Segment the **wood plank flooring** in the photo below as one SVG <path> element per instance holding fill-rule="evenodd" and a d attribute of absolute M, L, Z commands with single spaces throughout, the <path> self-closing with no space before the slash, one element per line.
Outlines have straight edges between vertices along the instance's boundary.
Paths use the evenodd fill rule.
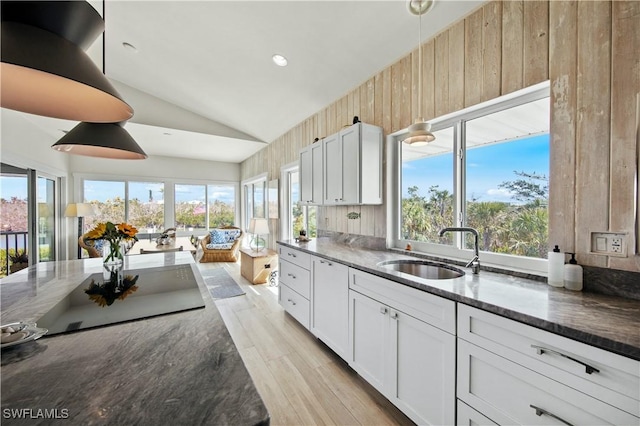
<path fill-rule="evenodd" d="M 270 413 L 272 425 L 414 425 L 411 421 L 385 398 L 362 379 L 341 359 L 282 309 L 277 300 L 277 288 L 265 285 L 253 285 L 240 276 L 240 265 L 235 263 L 197 263 L 201 270 L 224 267 L 245 291 L 246 295 L 219 300 L 215 302 L 254 382 Z"/>

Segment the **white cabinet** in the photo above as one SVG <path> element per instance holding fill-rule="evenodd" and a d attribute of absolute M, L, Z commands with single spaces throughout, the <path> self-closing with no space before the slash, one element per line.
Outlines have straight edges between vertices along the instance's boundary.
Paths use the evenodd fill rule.
<path fill-rule="evenodd" d="M 324 180 L 325 192 L 324 205 L 357 204 L 382 204 L 382 165 L 383 147 L 382 128 L 364 123 L 356 123 L 323 140 L 324 148 Z"/>
<path fill-rule="evenodd" d="M 323 142 L 315 142 L 315 143 L 301 150 L 299 155 L 300 197 L 301 203 L 307 205 L 318 205 L 322 204 L 324 196 L 323 183 Z"/>
<path fill-rule="evenodd" d="M 306 328 L 310 329 L 310 297 L 311 277 L 310 273 L 311 261 L 311 256 L 306 253 L 280 245 L 278 246 L 279 272 L 279 304 L 291 315 Z"/>
<path fill-rule="evenodd" d="M 455 322 L 455 303 L 354 269 L 350 269 L 350 284 L 349 363 L 360 375 L 377 389 L 414 421 L 420 424 L 453 424 L 455 417 L 455 335 L 426 322 L 425 318 L 434 318 L 436 323 L 450 329 Z M 407 312 L 416 313 L 420 320 Z M 428 311 L 433 307 L 436 313 Z"/>
<path fill-rule="evenodd" d="M 349 306 L 348 295 L 349 288 L 348 279 L 348 267 L 313 255 L 312 260 L 311 313 L 311 332 L 344 359 L 347 359 L 348 339 L 348 310 Z"/>
<path fill-rule="evenodd" d="M 640 362 L 584 344 L 465 305 L 458 304 L 458 363 L 457 392 L 458 398 L 499 424 L 557 424 L 561 422 L 572 424 L 640 424 Z"/>

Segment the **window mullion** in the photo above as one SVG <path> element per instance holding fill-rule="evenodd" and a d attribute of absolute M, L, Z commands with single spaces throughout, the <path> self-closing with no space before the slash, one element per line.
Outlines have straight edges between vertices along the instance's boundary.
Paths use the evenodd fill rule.
<path fill-rule="evenodd" d="M 453 158 L 454 164 L 454 226 L 458 227 L 463 226 L 465 222 L 466 206 L 465 200 L 466 188 L 465 157 L 466 150 L 465 131 L 464 122 L 461 120 L 454 125 L 454 154 Z M 458 249 L 464 249 L 464 237 L 463 233 L 456 233 L 455 240 L 455 244 Z"/>

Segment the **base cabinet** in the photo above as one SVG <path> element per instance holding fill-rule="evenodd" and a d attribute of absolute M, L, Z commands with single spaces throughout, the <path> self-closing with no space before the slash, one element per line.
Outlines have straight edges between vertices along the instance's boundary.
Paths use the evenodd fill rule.
<path fill-rule="evenodd" d="M 393 300 L 387 299 L 381 294 L 365 295 L 350 289 L 350 353 L 349 363 L 353 369 L 384 395 L 416 423 L 438 425 L 453 424 L 455 420 L 455 336 L 416 318 L 401 310 L 402 303 L 395 304 Z M 366 281 L 370 280 L 379 286 L 386 280 L 355 271 L 360 288 L 366 287 Z"/>
<path fill-rule="evenodd" d="M 457 420 L 456 424 L 459 426 L 497 426 L 497 424 L 488 418 L 472 408 L 460 400 L 457 400 Z"/>
<path fill-rule="evenodd" d="M 292 316 L 306 328 L 310 328 L 310 262 L 310 255 L 306 253 L 283 246 L 278 246 L 279 262 L 279 304 Z"/>
<path fill-rule="evenodd" d="M 349 306 L 348 295 L 348 267 L 313 255 L 312 262 L 311 309 L 311 332 L 321 340 L 343 359 L 347 359 L 348 341 L 348 310 Z"/>

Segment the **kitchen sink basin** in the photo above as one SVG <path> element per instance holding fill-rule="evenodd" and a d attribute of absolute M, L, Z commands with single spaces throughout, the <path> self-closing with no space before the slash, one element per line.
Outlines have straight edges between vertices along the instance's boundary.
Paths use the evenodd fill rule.
<path fill-rule="evenodd" d="M 396 260 L 386 261 L 378 263 L 379 266 L 395 271 L 404 273 L 422 278 L 435 280 L 459 278 L 465 274 L 463 271 L 451 266 L 443 264 L 422 260 L 413 260 L 406 259 L 402 260 Z"/>

